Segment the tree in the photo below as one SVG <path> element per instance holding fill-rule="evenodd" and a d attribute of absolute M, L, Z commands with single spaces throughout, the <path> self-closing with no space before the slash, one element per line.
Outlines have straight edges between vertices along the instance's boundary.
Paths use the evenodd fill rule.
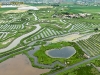
<path fill-rule="evenodd" d="M 98 28 L 95 28 L 94 31 L 98 31 Z"/>

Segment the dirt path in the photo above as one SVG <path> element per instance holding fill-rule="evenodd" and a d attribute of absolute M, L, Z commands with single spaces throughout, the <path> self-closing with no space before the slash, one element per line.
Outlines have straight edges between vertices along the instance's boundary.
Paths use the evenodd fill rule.
<path fill-rule="evenodd" d="M 53 43 L 63 41 L 71 41 L 82 36 L 83 35 L 75 34 L 69 34 L 69 35 L 56 38 L 55 38 L 52 40 L 50 41 Z"/>
<path fill-rule="evenodd" d="M 96 34 L 100 34 L 100 32 L 96 32 L 84 34 L 80 34 L 77 32 L 78 33 L 73 33 L 68 35 L 55 38 L 52 40 L 50 41 L 53 43 L 62 41 L 66 41 L 73 42 L 71 41 L 75 42 L 80 40 L 84 40 L 87 39 Z"/>

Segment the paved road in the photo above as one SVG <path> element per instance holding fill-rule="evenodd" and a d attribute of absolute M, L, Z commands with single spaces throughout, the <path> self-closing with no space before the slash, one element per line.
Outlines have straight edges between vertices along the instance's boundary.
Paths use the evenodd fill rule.
<path fill-rule="evenodd" d="M 11 49 L 15 47 L 19 44 L 22 39 L 28 36 L 33 34 L 39 30 L 40 30 L 41 27 L 38 23 L 37 25 L 33 25 L 36 26 L 36 29 L 30 32 L 19 37 L 12 42 L 8 47 L 1 49 L 0 48 L 0 53 L 11 50 Z"/>
<path fill-rule="evenodd" d="M 61 70 L 51 74 L 47 74 L 50 75 L 56 75 L 60 73 L 70 69 L 83 64 L 90 61 L 99 57 L 100 57 L 100 55 L 94 57 L 92 57 L 89 59 L 87 59 L 74 65 L 67 67 Z"/>

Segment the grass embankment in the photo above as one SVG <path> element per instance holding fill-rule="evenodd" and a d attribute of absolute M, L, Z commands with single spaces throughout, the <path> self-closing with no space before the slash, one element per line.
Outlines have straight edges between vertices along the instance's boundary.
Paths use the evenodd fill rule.
<path fill-rule="evenodd" d="M 35 53 L 34 56 L 38 57 L 38 62 L 42 64 L 51 64 L 56 61 L 60 61 L 61 63 L 65 63 L 65 61 L 70 63 L 66 66 L 71 65 L 83 60 L 84 59 L 83 56 L 84 52 L 73 42 L 59 42 L 57 43 L 52 43 L 47 46 L 43 46 L 43 44 L 40 49 L 40 50 Z M 52 49 L 59 49 L 63 47 L 67 47 L 65 46 L 73 46 L 76 50 L 76 54 L 69 58 L 70 59 L 60 58 L 52 58 L 46 55 L 45 52 L 46 51 Z"/>
<path fill-rule="evenodd" d="M 39 68 L 44 69 L 44 68 L 34 64 L 34 58 L 33 58 L 30 56 L 29 56 L 27 52 L 24 52 L 24 54 L 28 57 L 31 62 L 31 64 L 34 68 L 35 67 Z"/>

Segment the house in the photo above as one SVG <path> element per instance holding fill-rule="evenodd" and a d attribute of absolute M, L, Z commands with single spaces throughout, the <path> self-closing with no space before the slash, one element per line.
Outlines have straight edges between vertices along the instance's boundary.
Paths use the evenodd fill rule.
<path fill-rule="evenodd" d="M 84 53 L 84 55 L 83 56 L 88 59 L 91 57 L 89 56 L 88 55 Z"/>

